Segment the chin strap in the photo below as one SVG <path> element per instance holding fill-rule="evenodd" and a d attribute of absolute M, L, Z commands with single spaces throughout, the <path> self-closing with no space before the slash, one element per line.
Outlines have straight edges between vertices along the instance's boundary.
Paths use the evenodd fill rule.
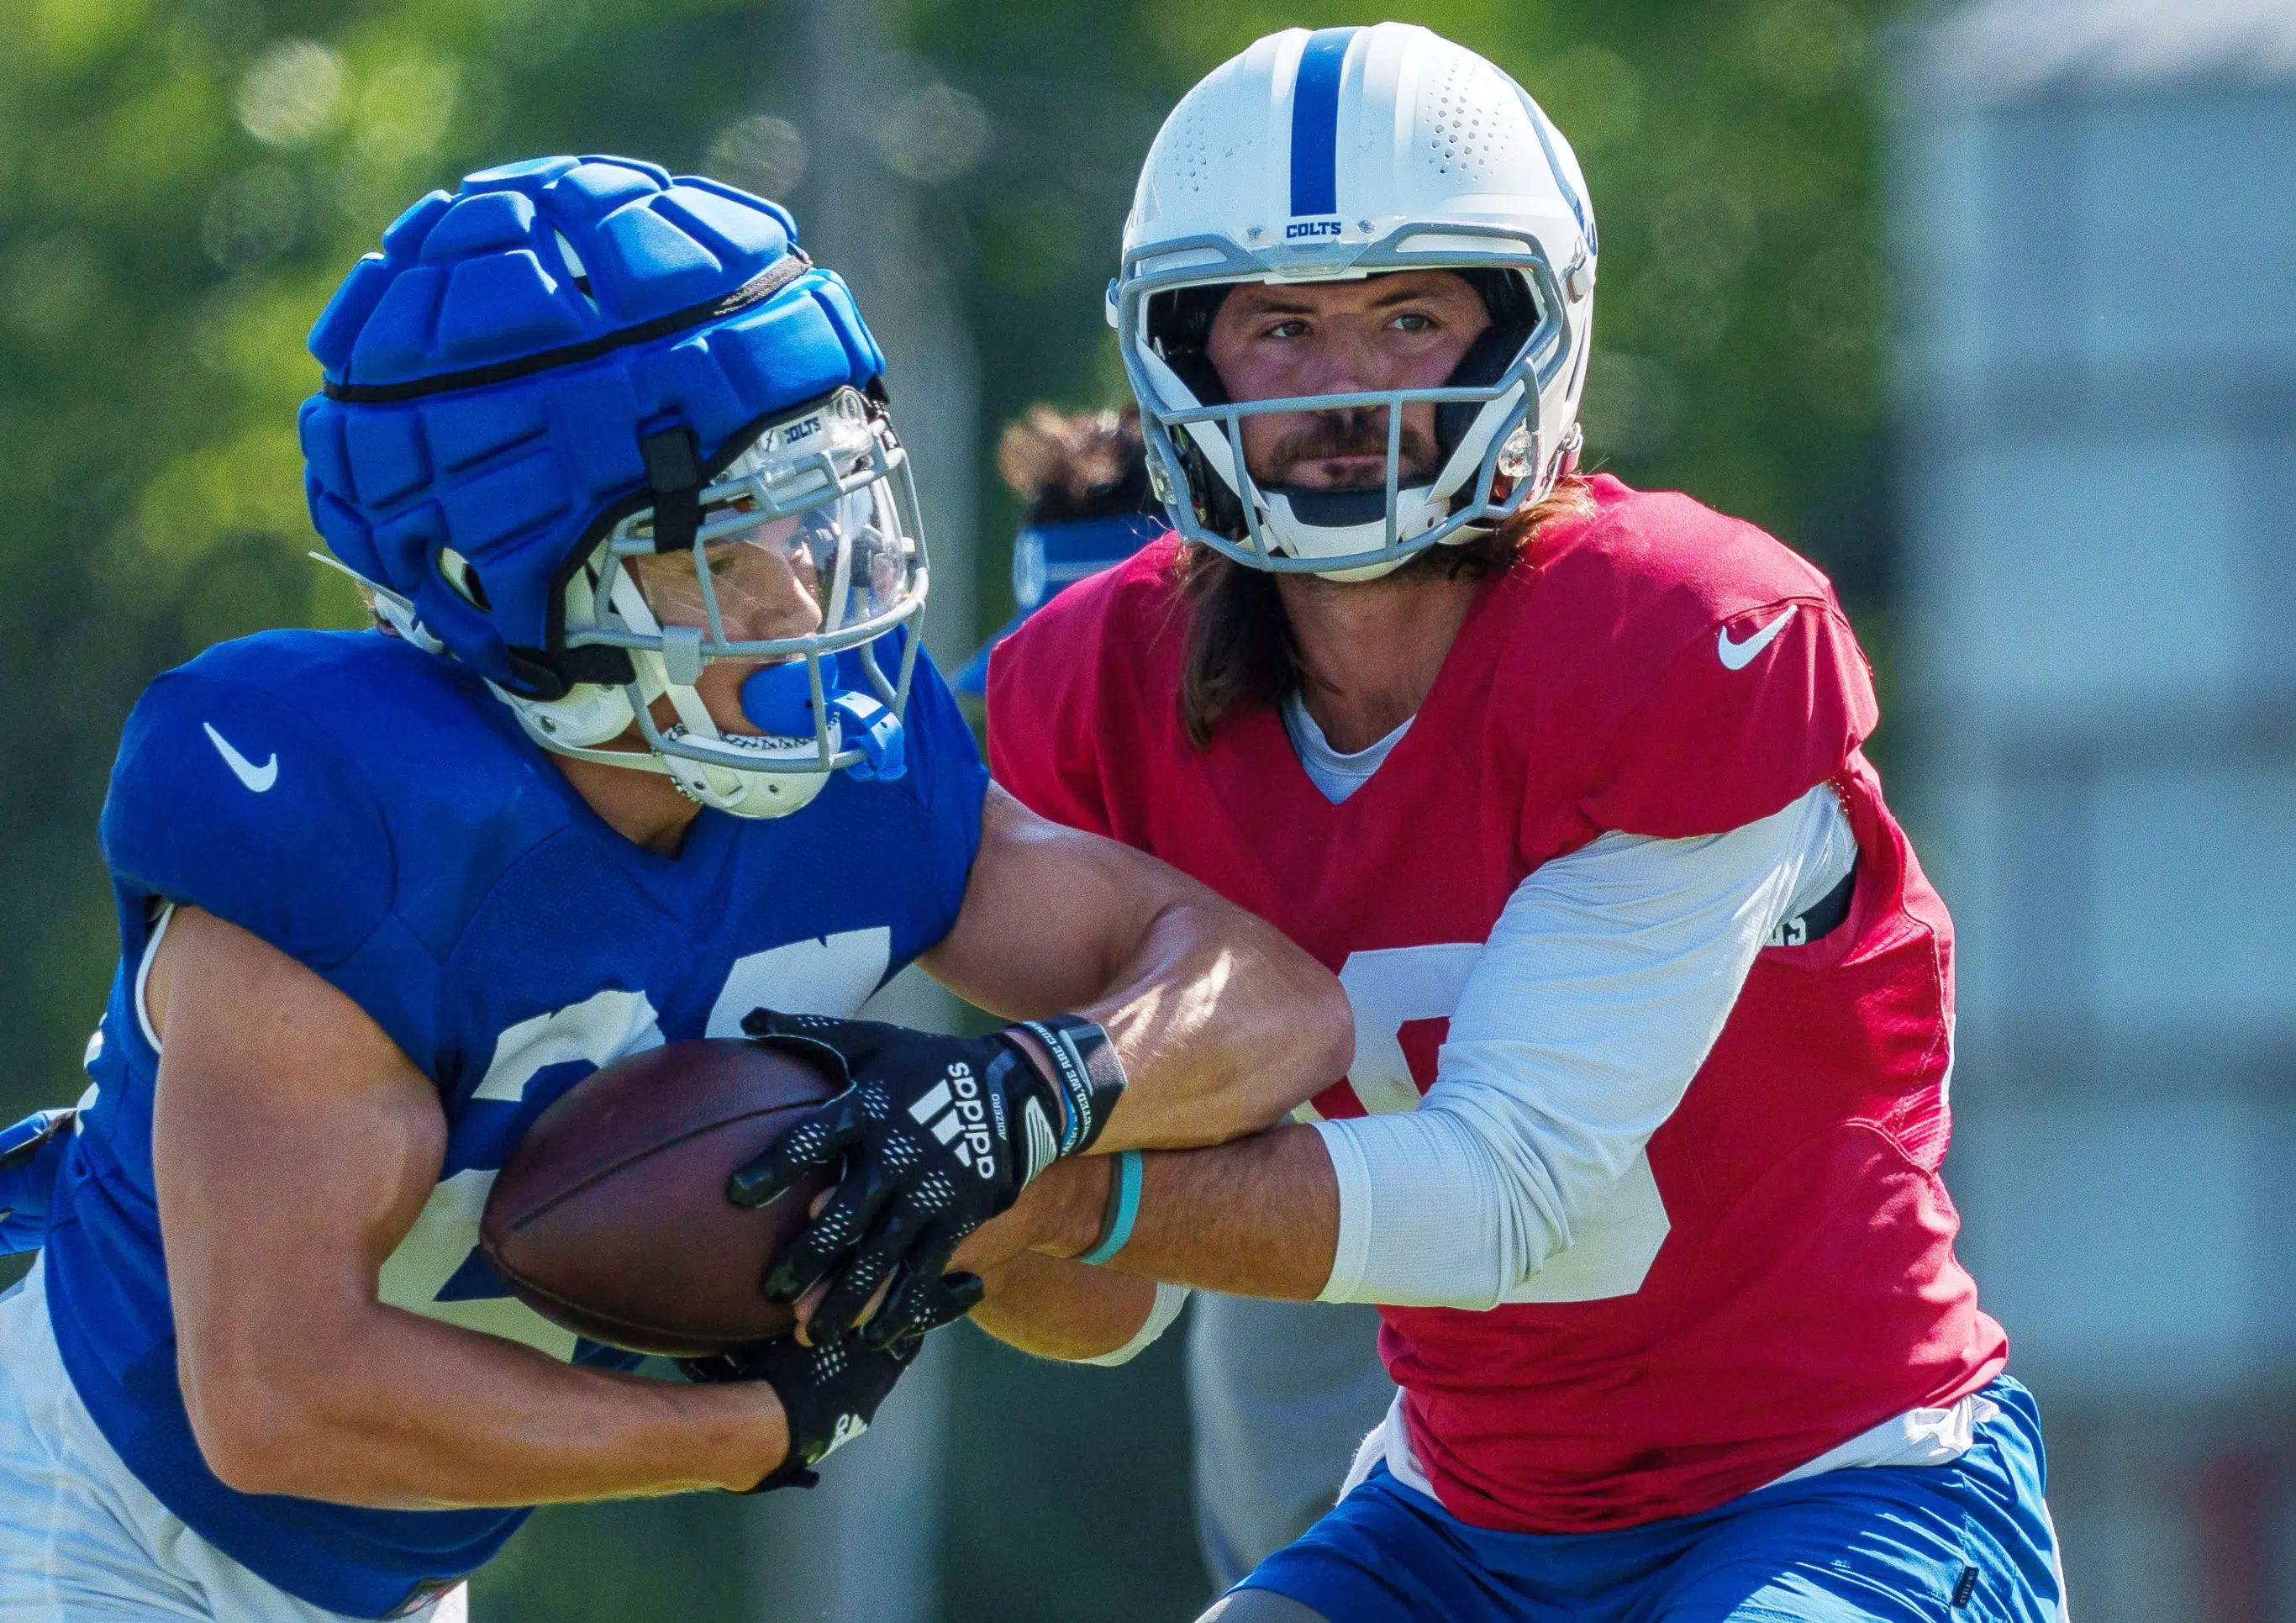
<path fill-rule="evenodd" d="M 840 730 L 842 740 L 860 749 L 865 760 L 846 769 L 856 780 L 887 782 L 899 779 L 906 772 L 904 729 L 900 719 L 873 696 L 854 690 L 846 690 L 830 696 L 830 708 L 850 725 Z"/>
<path fill-rule="evenodd" d="M 641 438 L 640 451 L 653 496 L 653 541 L 657 553 L 688 550 L 693 545 L 702 519 L 700 496 L 704 485 L 695 436 L 691 429 L 679 427 Z"/>

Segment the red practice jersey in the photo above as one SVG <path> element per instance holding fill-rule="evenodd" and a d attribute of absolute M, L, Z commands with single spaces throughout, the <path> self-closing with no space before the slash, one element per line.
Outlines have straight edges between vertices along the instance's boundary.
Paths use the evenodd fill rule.
<path fill-rule="evenodd" d="M 1822 783 L 1836 789 L 1861 849 L 1849 917 L 1815 943 L 1762 950 L 1717 1044 L 1640 1163 L 1569 1248 L 1493 1311 L 1386 1307 L 1381 1349 L 1403 1397 L 1413 1452 L 1448 1511 L 1476 1526 L 1541 1533 L 1605 1530 L 1702 1511 L 1763 1485 L 1899 1413 L 1957 1402 L 2002 1370 L 2007 1346 L 1952 1250 L 1959 1219 L 1938 1174 L 1948 1139 L 1953 932 L 1859 747 L 1878 719 L 1867 666 L 1824 576 L 1767 535 L 1677 494 L 1637 494 L 1607 475 L 1592 480 L 1595 516 L 1555 521 L 1480 593 L 1414 725 L 1361 789 L 1333 805 L 1310 783 L 1274 709 L 1231 716 L 1202 750 L 1186 740 L 1177 702 L 1185 621 L 1170 538 L 1052 602 L 996 652 L 989 681 L 990 750 L 995 778 L 1039 814 L 1145 849 L 1270 921 L 1341 976 L 1357 1016 L 1356 1065 L 1313 1103 L 1327 1118 L 1410 1107 L 1428 1085 L 1458 990 L 1510 895 L 1530 872 L 1611 831 L 1677 838 L 1725 832 L 1775 813 Z"/>

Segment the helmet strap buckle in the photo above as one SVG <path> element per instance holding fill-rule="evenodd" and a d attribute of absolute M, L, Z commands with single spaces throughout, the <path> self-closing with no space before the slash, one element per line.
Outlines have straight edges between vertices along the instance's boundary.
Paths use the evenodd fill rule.
<path fill-rule="evenodd" d="M 686 550 L 693 545 L 701 521 L 701 493 L 703 484 L 697 443 L 692 429 L 679 427 L 640 437 L 639 447 L 653 496 L 653 544 L 656 553 Z"/>

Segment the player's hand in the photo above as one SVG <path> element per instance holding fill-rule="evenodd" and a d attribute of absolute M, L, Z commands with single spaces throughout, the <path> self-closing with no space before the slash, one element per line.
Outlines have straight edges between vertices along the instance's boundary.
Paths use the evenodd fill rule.
<path fill-rule="evenodd" d="M 0 1131 L 0 1256 L 39 1250 L 45 1240 L 53 1185 L 78 1112 L 74 1108 L 40 1111 Z"/>
<path fill-rule="evenodd" d="M 773 1388 L 783 1411 L 790 1444 L 783 1463 L 747 1492 L 760 1493 L 788 1486 L 812 1488 L 819 1479 L 815 1468 L 826 1455 L 866 1430 L 886 1397 L 919 1353 L 922 1337 L 907 1337 L 882 1350 L 846 1342 L 808 1346 L 788 1336 L 732 1353 L 676 1361 L 687 1379 L 701 1382 L 761 1381 Z"/>
<path fill-rule="evenodd" d="M 767 1152 L 732 1175 L 727 1197 L 739 1206 L 763 1206 L 810 1172 L 845 1162 L 835 1194 L 786 1250 L 763 1284 L 769 1299 L 792 1302 L 826 1275 L 832 1282 L 810 1318 L 809 1335 L 817 1343 L 832 1343 L 850 1331 L 876 1291 L 890 1285 L 883 1305 L 861 1328 L 866 1343 L 878 1348 L 964 1316 L 980 1299 L 980 1283 L 970 1275 L 945 1275 L 950 1255 L 967 1234 L 1007 1208 L 1046 1164 L 1090 1146 L 1124 1084 L 1112 1051 L 1099 1028 L 1077 1021 L 1016 1028 L 981 1038 L 947 1037 L 892 1025 L 753 1010 L 742 1028 L 754 1039 L 806 1048 L 832 1060 L 849 1086 L 794 1126 Z M 1012 1033 L 1025 1029 L 1053 1057 L 1051 1072 Z"/>

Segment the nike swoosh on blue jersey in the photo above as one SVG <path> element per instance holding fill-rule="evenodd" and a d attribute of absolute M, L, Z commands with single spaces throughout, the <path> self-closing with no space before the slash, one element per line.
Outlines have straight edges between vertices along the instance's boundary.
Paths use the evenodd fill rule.
<path fill-rule="evenodd" d="M 278 773 L 278 758 L 275 750 L 262 766 L 258 767 L 229 743 L 211 724 L 203 722 L 202 725 L 209 738 L 235 776 L 250 791 L 259 794 L 268 791 L 276 783 Z"/>

